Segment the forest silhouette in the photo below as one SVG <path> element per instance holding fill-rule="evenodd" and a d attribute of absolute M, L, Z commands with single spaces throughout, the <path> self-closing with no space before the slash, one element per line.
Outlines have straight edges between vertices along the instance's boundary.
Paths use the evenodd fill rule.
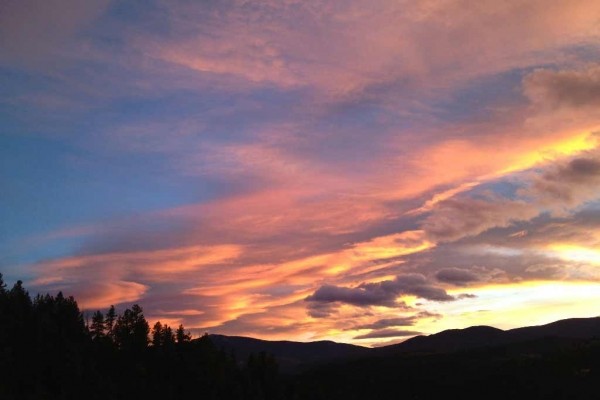
<path fill-rule="evenodd" d="M 373 349 L 331 342 L 272 342 L 249 338 L 204 335 L 194 340 L 181 324 L 176 329 L 157 321 L 151 329 L 141 306 L 136 304 L 118 314 L 113 305 L 106 311 L 95 310 L 88 322 L 74 298 L 61 293 L 30 296 L 20 280 L 9 290 L 0 275 L 0 400 L 57 399 L 65 400 L 76 399 L 249 399 L 253 400 L 417 399 L 453 398 L 473 399 L 597 399 L 600 392 L 600 318 L 584 318 L 565 320 L 542 326 L 503 331 L 487 327 L 474 327 L 418 337 L 400 344 Z M 270 349 L 293 369 L 280 372 L 275 357 L 264 349 Z M 293 360 L 310 360 L 303 365 Z"/>
<path fill-rule="evenodd" d="M 277 385 L 277 369 L 274 359 L 264 353 L 253 355 L 242 363 L 237 362 L 235 356 L 215 347 L 206 335 L 194 340 L 181 324 L 174 332 L 170 326 L 156 322 L 151 331 L 141 306 L 135 304 L 118 315 L 113 305 L 106 312 L 96 311 L 88 325 L 74 297 L 66 297 L 60 292 L 56 295 L 37 295 L 32 299 L 20 280 L 9 290 L 0 276 L 0 399 L 12 400 L 31 399 L 242 399 L 274 399 L 280 397 Z"/>

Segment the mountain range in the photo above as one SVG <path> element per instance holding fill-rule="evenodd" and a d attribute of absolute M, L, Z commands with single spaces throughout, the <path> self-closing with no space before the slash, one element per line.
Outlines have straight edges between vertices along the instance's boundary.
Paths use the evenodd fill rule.
<path fill-rule="evenodd" d="M 504 330 L 488 326 L 475 326 L 463 329 L 452 329 L 425 336 L 417 336 L 398 344 L 375 348 L 371 348 L 329 341 L 302 342 L 261 340 L 248 337 L 216 335 L 208 335 L 215 346 L 233 354 L 240 363 L 245 362 L 251 354 L 263 352 L 273 355 L 280 366 L 281 372 L 294 372 L 318 364 L 368 357 L 382 357 L 403 354 L 420 354 L 447 353 L 502 346 L 508 346 L 540 340 L 584 340 L 600 338 L 600 317 L 566 319 L 543 325 Z"/>

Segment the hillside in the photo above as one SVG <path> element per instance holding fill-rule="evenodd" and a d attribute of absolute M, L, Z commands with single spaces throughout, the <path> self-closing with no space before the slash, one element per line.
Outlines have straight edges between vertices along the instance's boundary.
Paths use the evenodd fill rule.
<path fill-rule="evenodd" d="M 359 360 L 348 360 L 315 367 L 289 380 L 295 399 L 313 399 L 342 400 L 371 398 L 376 399 L 433 399 L 437 398 L 486 399 L 597 399 L 600 392 L 600 318 L 564 320 L 545 325 L 521 328 L 504 331 L 489 327 L 475 327 L 441 332 L 433 335 L 416 337 L 403 343 L 369 351 L 370 355 Z"/>
<path fill-rule="evenodd" d="M 543 325 L 518 328 L 504 331 L 499 329 L 487 326 L 476 326 L 463 329 L 448 330 L 427 336 L 418 336 L 407 340 L 399 344 L 383 347 L 375 350 L 379 354 L 386 354 L 420 352 L 447 352 L 472 349 L 480 347 L 491 347 L 547 338 L 582 339 L 600 338 L 600 317 L 593 318 L 582 318 L 566 319 Z"/>
<path fill-rule="evenodd" d="M 282 372 L 292 372 L 312 364 L 358 357 L 370 354 L 370 349 L 364 347 L 330 341 L 301 342 L 285 341 L 268 341 L 247 337 L 216 335 L 209 335 L 210 339 L 218 349 L 223 349 L 226 353 L 231 354 L 241 363 L 245 363 L 250 354 L 264 352 L 275 356 Z"/>

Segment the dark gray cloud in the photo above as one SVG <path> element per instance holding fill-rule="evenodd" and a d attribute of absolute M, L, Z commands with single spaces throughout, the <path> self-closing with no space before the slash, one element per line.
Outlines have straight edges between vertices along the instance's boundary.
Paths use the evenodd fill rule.
<path fill-rule="evenodd" d="M 438 271 L 435 276 L 437 280 L 442 282 L 449 283 L 457 285 L 462 285 L 467 284 L 472 282 L 476 282 L 480 281 L 480 277 L 472 271 L 467 269 L 457 268 L 445 268 Z"/>
<path fill-rule="evenodd" d="M 598 196 L 597 188 L 600 183 L 600 160 L 597 154 L 589 153 L 582 157 L 574 158 L 567 162 L 555 166 L 539 177 L 533 182 L 530 188 L 521 192 L 523 194 L 538 198 L 541 203 L 546 206 L 555 209 L 574 206 Z"/>
<path fill-rule="evenodd" d="M 322 286 L 305 299 L 309 304 L 309 314 L 314 317 L 326 316 L 330 314 L 335 303 L 343 303 L 361 307 L 374 306 L 399 307 L 405 306 L 404 303 L 399 303 L 396 299 L 402 295 L 412 295 L 432 301 L 451 301 L 456 299 L 442 288 L 429 283 L 424 275 L 418 274 L 406 274 L 397 276 L 394 280 L 388 280 L 375 283 L 364 283 L 356 287 L 344 287 L 329 285 Z"/>
<path fill-rule="evenodd" d="M 537 70 L 527 76 L 524 80 L 524 93 L 535 103 L 542 104 L 552 108 L 565 107 L 596 107 L 600 105 L 600 66 L 596 65 L 584 70 L 550 71 L 552 70 Z"/>
<path fill-rule="evenodd" d="M 503 228 L 494 228 L 475 236 L 464 237 L 453 243 L 442 243 L 425 253 L 412 254 L 406 257 L 406 264 L 413 266 L 426 276 L 436 277 L 439 271 L 455 268 L 467 271 L 479 277 L 479 281 L 471 284 L 489 283 L 500 284 L 536 280 L 552 280 L 579 279 L 583 276 L 590 276 L 590 269 L 585 262 L 567 261 L 549 249 L 549 244 L 566 243 L 592 249 L 600 247 L 600 239 L 592 233 L 600 229 L 600 202 L 590 202 L 583 205 L 579 212 L 562 214 L 544 213 L 528 221 L 520 221 Z M 568 162 L 560 164 L 565 168 L 557 168 L 565 171 Z M 590 185 L 589 190 L 597 190 L 598 186 Z M 575 165 L 570 168 L 582 169 Z M 527 234 L 517 234 L 526 230 Z"/>
<path fill-rule="evenodd" d="M 413 295 L 425 299 L 435 301 L 451 301 L 455 299 L 452 296 L 448 295 L 444 289 L 433 285 L 428 282 L 425 276 L 421 274 L 414 273 L 396 276 L 395 280 L 364 284 L 358 286 L 368 291 L 378 292 L 382 291 L 394 297 L 401 295 Z"/>
<path fill-rule="evenodd" d="M 411 315 L 411 317 L 405 317 L 393 318 L 381 319 L 369 324 L 359 325 L 352 329 L 381 329 L 390 327 L 403 326 L 412 326 L 419 319 Z"/>
<path fill-rule="evenodd" d="M 358 306 L 380 305 L 389 306 L 394 306 L 397 293 L 373 287 L 360 286 L 355 288 L 342 287 L 331 285 L 323 285 L 305 300 L 326 303 L 340 302 Z"/>
<path fill-rule="evenodd" d="M 307 311 L 308 315 L 314 318 L 325 318 L 330 316 L 337 311 L 337 307 L 333 304 L 326 303 L 310 302 L 307 307 Z"/>
<path fill-rule="evenodd" d="M 535 206 L 526 202 L 497 197 L 492 197 L 485 199 L 479 199 L 467 197 L 457 197 L 440 202 L 428 217 L 424 220 L 422 227 L 430 237 L 438 241 L 454 241 L 466 236 L 476 235 L 494 227 L 506 227 L 515 221 L 532 219 L 540 212 Z"/>
<path fill-rule="evenodd" d="M 354 337 L 354 339 L 371 339 L 384 338 L 401 337 L 416 336 L 421 334 L 421 332 L 415 331 L 404 330 L 388 329 L 383 329 L 381 330 L 377 330 L 364 334 Z"/>
<path fill-rule="evenodd" d="M 596 159 L 588 158 L 577 158 L 570 161 L 567 167 L 563 173 L 565 173 L 569 176 L 575 177 L 575 178 L 591 176 L 596 176 L 600 175 L 600 161 Z"/>
<path fill-rule="evenodd" d="M 415 324 L 418 320 L 428 318 L 441 318 L 442 315 L 425 311 L 424 311 L 418 313 L 414 315 L 404 317 L 390 318 L 380 319 L 372 323 L 366 324 L 358 325 L 352 328 L 352 330 L 367 329 L 372 329 L 376 330 L 388 328 L 392 327 L 405 326 L 411 326 Z"/>
<path fill-rule="evenodd" d="M 478 236 L 491 229 L 506 228 L 525 221 L 530 221 L 547 211 L 560 215 L 573 211 L 573 207 L 579 207 L 600 197 L 597 189 L 600 185 L 600 153 L 596 149 L 568 159 L 549 163 L 540 170 L 531 170 L 517 177 L 518 182 L 515 186 L 514 193 L 498 193 L 497 181 L 490 183 L 487 188 L 470 191 L 437 203 L 421 223 L 421 227 L 433 241 L 439 243 L 456 241 L 469 237 Z M 517 240 L 525 235 L 516 235 Z"/>

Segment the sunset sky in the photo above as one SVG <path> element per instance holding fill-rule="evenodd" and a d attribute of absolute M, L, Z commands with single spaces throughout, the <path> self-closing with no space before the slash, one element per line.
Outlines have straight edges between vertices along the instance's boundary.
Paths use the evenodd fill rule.
<path fill-rule="evenodd" d="M 9 285 L 21 278 L 31 294 L 60 291 L 74 296 L 85 311 L 142 304 L 148 320 L 184 325 L 197 335 L 204 332 L 303 341 L 327 339 L 369 346 L 397 342 L 418 334 L 482 324 L 505 328 L 546 323 L 563 318 L 600 316 L 600 3 L 596 0 L 421 0 L 226 0 L 212 1 L 9 0 L 0 2 L 0 269 Z"/>

